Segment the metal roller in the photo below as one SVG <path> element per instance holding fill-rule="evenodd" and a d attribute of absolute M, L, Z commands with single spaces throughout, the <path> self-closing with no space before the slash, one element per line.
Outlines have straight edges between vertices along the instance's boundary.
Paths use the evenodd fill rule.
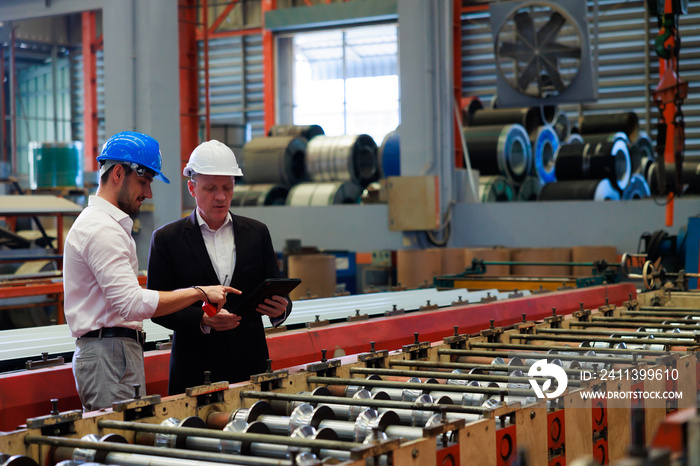
<path fill-rule="evenodd" d="M 273 125 L 268 132 L 268 137 L 286 136 L 301 137 L 305 138 L 307 141 L 312 139 L 313 137 L 326 134 L 325 133 L 322 127 L 318 125 Z"/>
<path fill-rule="evenodd" d="M 566 144 L 583 144 L 583 138 L 580 134 L 572 132 L 565 140 Z"/>
<path fill-rule="evenodd" d="M 623 112 L 621 113 L 584 115 L 580 117 L 578 123 L 579 133 L 583 135 L 610 132 L 616 132 L 620 131 L 625 133 L 631 141 L 636 141 L 639 134 L 639 121 L 636 112 Z"/>
<path fill-rule="evenodd" d="M 515 190 L 512 184 L 505 177 L 497 175 L 491 176 L 483 176 L 479 177 L 479 198 L 481 202 L 510 202 L 514 200 L 515 196 Z"/>
<path fill-rule="evenodd" d="M 650 197 L 651 195 L 650 189 L 646 179 L 640 174 L 633 174 L 630 179 L 630 182 L 627 187 L 623 190 L 621 198 L 624 200 L 639 199 Z"/>
<path fill-rule="evenodd" d="M 234 190 L 231 203 L 232 206 L 254 206 L 277 205 L 284 205 L 289 191 L 288 187 L 277 184 L 237 184 Z"/>
<path fill-rule="evenodd" d="M 317 206 L 341 204 L 358 204 L 362 193 L 362 188 L 353 182 L 341 182 L 314 183 L 302 183 L 291 188 L 287 196 L 286 205 L 295 206 Z"/>
<path fill-rule="evenodd" d="M 519 185 L 529 174 L 532 161 L 532 146 L 528 134 L 523 126 L 518 124 L 502 125 L 493 126 L 467 127 L 463 129 L 469 157 L 472 167 L 480 172 L 480 175 L 503 175 L 514 185 Z"/>
<path fill-rule="evenodd" d="M 290 187 L 306 179 L 305 157 L 307 143 L 304 138 L 289 136 L 277 136 L 279 137 L 254 138 L 244 146 L 242 162 L 245 182 L 249 184 L 271 183 L 284 185 Z"/>
<path fill-rule="evenodd" d="M 400 176 L 401 172 L 400 167 L 400 138 L 399 127 L 395 130 L 387 134 L 383 140 L 378 152 L 380 175 L 382 179 L 390 176 Z"/>
<path fill-rule="evenodd" d="M 548 125 L 538 127 L 534 139 L 533 162 L 534 172 L 543 184 L 556 181 L 555 170 L 555 166 L 557 151 L 559 144 L 559 137 L 553 127 Z"/>
<path fill-rule="evenodd" d="M 527 108 L 498 108 L 494 109 L 488 108 L 476 109 L 471 115 L 469 119 L 464 121 L 464 125 L 469 127 L 486 126 L 500 126 L 505 125 L 518 124 L 524 127 L 525 131 L 529 134 L 535 131 L 540 122 L 539 108 L 535 107 L 529 107 Z"/>
<path fill-rule="evenodd" d="M 358 135 L 330 136 L 318 136 L 309 141 L 306 148 L 306 166 L 311 180 L 319 182 L 324 181 L 352 181 L 364 187 L 379 178 L 377 147 L 373 138 L 365 134 Z"/>
<path fill-rule="evenodd" d="M 525 179 L 518 189 L 516 199 L 519 201 L 535 201 L 539 200 L 539 195 L 543 186 L 543 182 L 539 178 L 532 176 Z"/>
<path fill-rule="evenodd" d="M 565 200 L 594 200 L 598 201 L 607 200 L 619 200 L 620 196 L 607 178 L 600 180 L 577 180 L 561 181 L 546 184 L 542 189 L 540 193 L 540 201 Z"/>

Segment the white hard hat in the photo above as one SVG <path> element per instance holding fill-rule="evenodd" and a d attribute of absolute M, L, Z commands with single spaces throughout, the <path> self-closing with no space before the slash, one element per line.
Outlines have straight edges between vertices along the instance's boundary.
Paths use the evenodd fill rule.
<path fill-rule="evenodd" d="M 191 154 L 188 162 L 183 171 L 183 176 L 191 176 L 195 174 L 233 176 L 242 176 L 243 174 L 238 164 L 234 153 L 228 146 L 216 140 L 211 140 L 202 143 L 195 148 Z"/>

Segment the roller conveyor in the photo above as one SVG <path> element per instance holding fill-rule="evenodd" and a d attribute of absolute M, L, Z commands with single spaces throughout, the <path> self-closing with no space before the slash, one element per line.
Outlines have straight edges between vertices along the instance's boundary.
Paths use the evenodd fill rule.
<path fill-rule="evenodd" d="M 693 346 L 678 346 L 673 352 L 614 347 L 618 336 L 655 325 L 629 319 L 629 330 L 604 331 L 596 324 L 589 329 L 590 344 L 518 338 L 522 336 L 583 336 L 596 317 L 614 318 L 634 310 L 645 297 L 630 296 L 627 284 L 468 305 L 456 305 L 373 319 L 369 325 L 403 331 L 407 322 L 415 324 L 414 336 L 408 334 L 401 345 L 387 346 L 390 339 L 375 341 L 357 354 L 319 360 L 254 376 L 249 383 L 229 384 L 218 382 L 189 389 L 185 394 L 162 398 L 154 395 L 122 401 L 106 412 L 85 413 L 44 409 L 44 414 L 27 420 L 27 427 L 0 437 L 0 453 L 22 455 L 42 466 L 82 455 L 114 464 L 318 464 L 325 460 L 344 465 L 512 464 L 520 451 L 529 464 L 569 464 L 585 455 L 613 465 L 625 459 L 632 439 L 649 447 L 664 445 L 664 435 L 658 434 L 675 415 L 693 411 L 700 380 L 700 365 Z M 533 383 L 550 394 L 562 381 L 552 378 L 550 388 L 534 370 L 546 361 L 560 368 L 570 383 L 557 399 L 539 398 Z M 689 395 L 675 400 L 636 400 L 611 395 L 615 393 L 640 393 L 667 390 Z M 613 370 L 676 374 L 668 379 L 610 379 Z M 443 322 L 442 340 L 435 338 L 427 323 Z M 365 328 L 367 320 L 337 324 L 347 333 L 352 327 Z M 661 332 L 670 340 L 688 340 L 688 333 Z M 300 333 L 334 333 L 332 325 Z M 686 454 L 690 440 L 681 440 L 678 455 Z M 609 398 L 590 399 L 591 393 L 608 394 Z M 282 342 L 270 336 L 271 349 Z M 558 302 L 556 315 L 551 312 L 553 300 Z M 117 444 L 107 435 L 123 437 Z M 432 339 L 422 339 L 420 329 Z"/>

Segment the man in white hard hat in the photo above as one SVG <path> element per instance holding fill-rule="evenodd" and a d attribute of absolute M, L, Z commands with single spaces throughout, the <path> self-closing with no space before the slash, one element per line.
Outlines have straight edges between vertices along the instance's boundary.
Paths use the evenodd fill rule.
<path fill-rule="evenodd" d="M 275 278 L 281 276 L 268 228 L 258 221 L 229 213 L 236 176 L 243 176 L 232 149 L 218 141 L 212 140 L 200 144 L 192 153 L 182 175 L 190 177 L 187 184 L 189 192 L 196 200 L 196 207 L 190 215 L 157 229 L 152 236 L 149 258 L 147 287 L 156 290 L 170 290 L 198 284 L 217 284 L 234 286 L 241 290 L 252 290 L 266 278 Z M 275 296 L 259 305 L 256 312 L 240 316 L 230 312 L 240 300 L 230 295 L 226 305 L 215 315 L 209 318 L 200 305 L 194 305 L 173 314 L 153 319 L 157 323 L 174 331 L 170 365 L 169 394 L 183 393 L 186 388 L 204 384 L 204 371 L 210 372 L 210 380 L 234 382 L 248 380 L 250 375 L 265 372 L 269 356 L 262 319 L 265 314 L 275 326 L 283 322 L 291 310 L 291 300 L 284 296 Z"/>

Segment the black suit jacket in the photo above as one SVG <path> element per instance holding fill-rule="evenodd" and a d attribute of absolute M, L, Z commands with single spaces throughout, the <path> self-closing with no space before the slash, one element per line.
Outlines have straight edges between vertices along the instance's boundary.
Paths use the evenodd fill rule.
<path fill-rule="evenodd" d="M 203 384 L 205 371 L 211 371 L 211 382 L 226 381 L 230 383 L 248 380 L 250 375 L 265 372 L 267 360 L 269 356 L 261 314 L 255 312 L 243 318 L 239 326 L 233 330 L 218 332 L 212 329 L 209 334 L 204 334 L 199 327 L 203 312 L 200 302 L 169 315 L 151 319 L 156 323 L 174 331 L 174 337 L 170 361 L 169 394 L 183 393 L 186 388 Z M 198 285 L 218 285 L 218 279 L 210 259 L 194 211 L 189 216 L 165 225 L 154 232 L 151 240 L 148 265 L 147 288 L 167 291 Z M 249 218 L 232 215 L 236 255 L 236 261 L 231 286 L 244 292 L 252 290 L 266 278 L 280 277 L 280 271 L 268 228 L 262 223 Z M 225 308 L 232 312 L 242 298 L 238 295 L 228 294 Z M 287 312 L 282 318 L 274 319 L 273 324 L 279 325 L 291 311 L 291 300 Z"/>

